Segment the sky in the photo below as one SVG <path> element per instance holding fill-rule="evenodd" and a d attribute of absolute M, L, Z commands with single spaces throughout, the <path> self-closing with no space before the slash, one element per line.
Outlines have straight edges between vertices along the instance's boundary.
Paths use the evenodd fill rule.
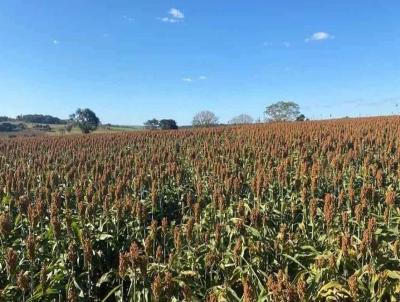
<path fill-rule="evenodd" d="M 138 125 L 151 118 L 173 118 L 181 125 L 191 123 L 193 115 L 202 110 L 212 110 L 223 123 L 243 112 L 262 119 L 266 106 L 281 100 L 299 103 L 302 113 L 312 119 L 349 116 L 382 115 L 400 113 L 400 1 L 396 0 L 278 0 L 274 1 L 266 0 L 174 0 L 0 0 L 0 114 L 14 117 L 19 114 L 41 113 L 66 118 L 78 108 L 90 108 L 95 111 L 103 123 Z"/>

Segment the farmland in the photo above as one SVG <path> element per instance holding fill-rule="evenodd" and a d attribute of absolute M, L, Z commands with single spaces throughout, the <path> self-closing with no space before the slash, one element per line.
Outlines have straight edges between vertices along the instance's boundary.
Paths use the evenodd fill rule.
<path fill-rule="evenodd" d="M 308 122 L 280 123 L 173 131 L 145 131 L 79 135 L 0 138 L 0 300 L 9 301 L 210 301 L 400 301 L 400 255 L 399 234 L 400 210 L 400 117 L 371 118 Z"/>

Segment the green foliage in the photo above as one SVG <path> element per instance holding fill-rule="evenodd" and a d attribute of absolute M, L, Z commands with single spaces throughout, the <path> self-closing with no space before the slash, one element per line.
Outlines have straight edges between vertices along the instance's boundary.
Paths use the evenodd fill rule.
<path fill-rule="evenodd" d="M 25 129 L 26 129 L 26 125 L 22 123 L 17 124 L 6 122 L 2 123 L 0 123 L 0 132 L 8 132 L 21 131 Z"/>
<path fill-rule="evenodd" d="M 60 119 L 59 118 L 48 115 L 36 114 L 30 114 L 26 115 L 21 115 L 17 116 L 17 120 L 20 121 L 22 121 L 28 123 L 48 124 L 62 124 L 65 122 Z"/>
<path fill-rule="evenodd" d="M 100 123 L 99 119 L 93 111 L 87 108 L 85 109 L 77 109 L 76 113 L 72 115 L 71 116 L 71 120 L 79 127 L 82 132 L 86 134 L 91 132 L 97 129 Z"/>
<path fill-rule="evenodd" d="M 163 130 L 177 130 L 178 128 L 176 121 L 172 119 L 163 119 L 159 121 L 160 128 Z"/>
<path fill-rule="evenodd" d="M 300 109 L 299 105 L 293 102 L 289 101 L 288 102 L 282 101 L 280 101 L 267 107 L 265 112 L 268 121 L 282 122 L 283 121 L 294 121 L 300 114 Z"/>
<path fill-rule="evenodd" d="M 144 124 L 145 128 L 149 130 L 159 130 L 157 129 L 166 130 L 177 130 L 178 128 L 176 121 L 172 119 L 166 119 L 158 120 L 154 118 L 154 119 L 146 121 Z"/>
<path fill-rule="evenodd" d="M 154 119 L 149 120 L 144 123 L 145 128 L 149 130 L 155 130 L 159 129 L 159 125 L 160 123 L 157 119 L 153 118 Z"/>

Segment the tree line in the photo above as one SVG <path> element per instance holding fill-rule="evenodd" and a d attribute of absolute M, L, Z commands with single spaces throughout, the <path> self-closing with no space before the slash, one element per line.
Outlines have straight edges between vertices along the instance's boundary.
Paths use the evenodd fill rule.
<path fill-rule="evenodd" d="M 68 120 L 62 120 L 58 118 L 47 115 L 34 114 L 26 115 L 19 115 L 16 120 L 33 123 L 50 124 L 65 124 L 64 130 L 70 132 L 74 126 L 79 128 L 82 133 L 89 133 L 96 130 L 100 124 L 100 120 L 94 112 L 88 108 L 78 108 L 75 113 L 71 114 Z M 300 107 L 297 103 L 289 101 L 280 101 L 265 108 L 265 122 L 301 121 L 306 120 L 306 117 L 300 111 Z M 219 125 L 219 118 L 211 111 L 206 110 L 198 113 L 192 118 L 192 127 L 206 127 Z M 159 120 L 154 118 L 144 123 L 144 127 L 149 130 L 175 130 L 179 127 L 174 119 L 163 119 Z M 254 119 L 248 114 L 240 114 L 227 122 L 232 125 L 249 124 L 254 123 Z M 0 115 L 0 122 L 4 123 L 0 125 L 0 131 L 2 131 L 2 126 L 4 131 L 14 131 L 22 127 L 4 122 L 12 119 Z"/>
<path fill-rule="evenodd" d="M 289 101 L 280 101 L 269 106 L 264 110 L 265 117 L 264 122 L 304 121 L 307 120 L 304 114 L 300 113 L 300 107 L 297 103 Z M 216 114 L 208 110 L 205 110 L 198 113 L 192 118 L 192 127 L 206 127 L 219 125 L 219 119 Z M 164 119 L 159 121 L 154 118 L 144 123 L 145 128 L 149 130 L 171 130 L 178 129 L 177 123 L 171 119 Z M 250 124 L 254 123 L 254 118 L 247 114 L 241 114 L 234 117 L 227 123 L 233 125 Z"/>

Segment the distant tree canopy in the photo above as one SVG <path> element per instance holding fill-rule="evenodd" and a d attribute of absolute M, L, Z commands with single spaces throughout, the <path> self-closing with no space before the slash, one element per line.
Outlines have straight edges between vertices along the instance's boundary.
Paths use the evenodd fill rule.
<path fill-rule="evenodd" d="M 11 123 L 7 122 L 3 122 L 5 123 L 0 123 L 0 132 L 7 132 L 20 131 L 26 129 L 26 125 L 22 123 L 16 124 Z"/>
<path fill-rule="evenodd" d="M 17 116 L 17 120 L 29 123 L 49 124 L 63 124 L 66 122 L 58 118 L 49 115 L 33 114 L 29 114 L 27 115 L 21 115 Z"/>
<path fill-rule="evenodd" d="M 144 123 L 145 128 L 149 130 L 157 130 L 159 127 L 159 121 L 157 119 L 153 118 L 154 119 L 149 120 Z"/>
<path fill-rule="evenodd" d="M 299 114 L 301 115 L 297 116 L 296 121 L 304 121 L 308 120 L 305 116 L 304 114 Z"/>
<path fill-rule="evenodd" d="M 97 129 L 100 123 L 99 119 L 93 111 L 87 108 L 85 109 L 77 109 L 76 113 L 72 114 L 70 117 L 74 124 L 78 126 L 82 132 L 86 134 L 91 132 Z"/>
<path fill-rule="evenodd" d="M 229 121 L 229 124 L 250 124 L 254 122 L 254 120 L 250 115 L 246 114 L 241 114 L 233 118 Z"/>
<path fill-rule="evenodd" d="M 298 116 L 299 118 L 300 112 L 300 108 L 298 104 L 294 102 L 288 101 L 289 102 L 281 101 L 267 107 L 265 112 L 267 121 L 295 121 Z"/>
<path fill-rule="evenodd" d="M 174 130 L 178 129 L 178 127 L 176 121 L 172 119 L 163 119 L 159 121 L 159 125 L 162 130 Z"/>
<path fill-rule="evenodd" d="M 155 130 L 159 129 L 164 130 L 174 130 L 178 129 L 178 127 L 176 121 L 172 119 L 166 119 L 158 120 L 154 118 L 154 119 L 149 120 L 144 123 L 145 128 L 149 130 Z"/>
<path fill-rule="evenodd" d="M 0 122 L 5 122 L 10 120 L 9 117 L 5 116 L 0 116 Z"/>
<path fill-rule="evenodd" d="M 202 111 L 198 113 L 193 117 L 192 125 L 195 126 L 212 126 L 218 124 L 218 118 L 213 112 L 209 111 Z"/>
<path fill-rule="evenodd" d="M 35 125 L 31 128 L 37 130 L 41 131 L 45 131 L 49 132 L 53 130 L 52 129 L 48 124 L 42 125 L 44 124 L 37 124 Z"/>

